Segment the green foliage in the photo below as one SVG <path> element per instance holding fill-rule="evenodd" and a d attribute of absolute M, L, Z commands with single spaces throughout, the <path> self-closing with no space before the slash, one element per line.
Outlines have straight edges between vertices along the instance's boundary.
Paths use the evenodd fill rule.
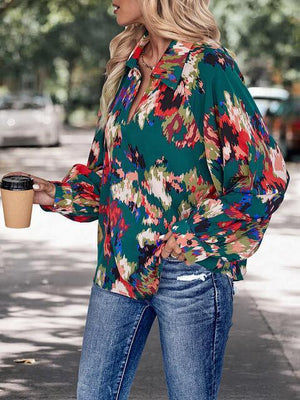
<path fill-rule="evenodd" d="M 67 115 L 80 104 L 88 108 L 96 108 L 98 103 L 104 78 L 104 69 L 109 56 L 109 41 L 124 28 L 118 26 L 112 13 L 111 0 L 0 0 L 0 86 L 5 85 L 14 90 L 30 86 L 41 91 L 46 89 L 66 104 Z M 288 4 L 283 0 L 228 0 L 212 0 L 210 7 L 218 22 L 222 35 L 222 43 L 236 53 L 244 72 L 252 84 L 265 80 L 272 81 L 275 70 L 287 83 L 299 79 L 299 37 L 298 0 L 289 0 Z"/>
<path fill-rule="evenodd" d="M 222 36 L 222 40 L 226 47 L 230 48 L 236 53 L 243 64 L 243 69 L 249 77 L 251 83 L 254 84 L 262 77 L 266 80 L 272 80 L 272 75 L 276 70 L 282 77 L 284 83 L 295 81 L 300 79 L 298 74 L 300 63 L 299 46 L 300 38 L 299 17 L 299 4 L 298 0 L 251 0 L 246 0 L 242 1 L 238 0 L 212 0 L 210 8 L 218 21 Z"/>
<path fill-rule="evenodd" d="M 29 86 L 37 90 L 50 89 L 51 93 L 64 102 L 67 109 L 67 116 L 74 106 L 80 103 L 88 107 L 95 107 L 98 103 L 104 76 L 105 65 L 109 57 L 109 41 L 122 29 L 116 24 L 114 16 L 109 12 L 110 1 L 88 0 L 11 0 L 6 3 L 6 9 L 0 7 L 0 42 L 6 44 L 0 47 L 0 85 L 6 83 L 11 90 L 23 89 Z"/>

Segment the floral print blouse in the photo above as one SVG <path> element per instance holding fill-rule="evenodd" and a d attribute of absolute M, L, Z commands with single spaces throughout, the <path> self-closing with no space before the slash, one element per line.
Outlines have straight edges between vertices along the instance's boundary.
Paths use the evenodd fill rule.
<path fill-rule="evenodd" d="M 244 78 L 235 60 L 223 46 L 217 48 L 207 43 L 192 43 L 173 40 L 152 72 L 150 82 L 131 121 L 127 123 L 130 107 L 138 91 L 142 78 L 138 62 L 141 51 L 149 39 L 146 32 L 132 51 L 126 62 L 126 68 L 117 93 L 109 109 L 109 117 L 104 129 L 97 127 L 86 166 L 76 163 L 61 181 L 52 181 L 56 187 L 54 206 L 40 206 L 46 211 L 57 212 L 74 221 L 83 222 L 98 220 L 98 258 L 94 281 L 103 288 L 135 299 L 150 298 L 158 290 L 162 264 L 161 250 L 166 243 L 159 236 L 172 230 L 188 262 L 201 264 L 211 271 L 227 274 L 235 280 L 243 279 L 247 260 L 259 247 L 272 214 L 282 202 L 289 180 L 284 160 L 244 82 Z"/>

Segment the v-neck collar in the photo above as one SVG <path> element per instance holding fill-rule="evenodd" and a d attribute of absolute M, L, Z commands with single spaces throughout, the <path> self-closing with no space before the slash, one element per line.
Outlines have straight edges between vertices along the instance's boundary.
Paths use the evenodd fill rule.
<path fill-rule="evenodd" d="M 152 76 L 160 79 L 168 86 L 175 90 L 178 85 L 186 59 L 190 50 L 193 46 L 193 42 L 183 42 L 173 39 L 159 61 L 156 65 L 152 72 Z M 149 40 L 149 34 L 147 30 L 146 30 L 142 37 L 138 42 L 130 54 L 126 62 L 126 67 L 131 68 L 135 68 L 140 70 L 138 62 L 141 53 L 143 49 Z"/>

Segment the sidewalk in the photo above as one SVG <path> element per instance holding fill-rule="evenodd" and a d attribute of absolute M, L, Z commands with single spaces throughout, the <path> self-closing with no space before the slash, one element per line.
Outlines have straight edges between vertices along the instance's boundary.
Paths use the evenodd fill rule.
<path fill-rule="evenodd" d="M 262 315 L 257 309 L 256 304 L 247 291 L 240 288 L 239 293 L 235 295 L 235 306 L 234 319 L 227 348 L 219 400 L 293 400 L 300 399 L 297 395 L 297 384 L 299 396 L 299 384 L 288 361 L 284 355 L 280 344 L 274 337 L 270 328 Z M 155 326 L 144 351 L 133 387 L 131 400 L 167 400 L 164 378 L 162 369 L 157 327 Z M 146 376 L 150 366 L 156 364 L 155 376 Z"/>
<path fill-rule="evenodd" d="M 2 248 L 5 248 L 5 262 L 0 265 L 2 272 L 0 301 L 1 309 L 0 339 L 2 344 L 0 353 L 2 364 L 1 371 L 0 398 L 7 400 L 19 400 L 23 399 L 38 400 L 42 399 L 61 400 L 75 399 L 76 376 L 85 316 L 87 309 L 90 281 L 93 271 L 93 261 L 89 250 L 77 249 L 70 252 L 50 246 L 46 242 L 2 240 Z M 255 302 L 242 282 L 238 284 L 238 292 L 235 296 L 235 306 L 234 321 L 227 350 L 220 400 L 269 400 L 297 400 L 297 380 L 287 359 L 283 353 L 281 343 L 277 340 L 262 313 L 258 310 Z M 167 400 L 167 394 L 161 356 L 157 321 L 155 321 L 143 354 L 132 389 L 130 400 Z M 14 364 L 16 358 L 35 358 L 37 362 L 33 365 Z M 53 259 L 50 271 L 49 259 Z M 12 256 L 7 257 L 8 250 Z"/>

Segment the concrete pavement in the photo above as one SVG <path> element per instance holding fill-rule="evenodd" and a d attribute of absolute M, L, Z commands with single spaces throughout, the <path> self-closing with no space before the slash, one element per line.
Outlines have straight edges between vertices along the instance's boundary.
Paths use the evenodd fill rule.
<path fill-rule="evenodd" d="M 85 316 L 87 308 L 90 279 L 93 268 L 89 253 L 78 249 L 72 252 L 50 250 L 44 242 L 25 243 L 21 244 L 17 241 L 4 242 L 5 247 L 24 257 L 5 258 L 7 266 L 3 267 L 5 279 L 1 279 L 1 364 L 0 398 L 8 400 L 19 400 L 23 399 L 38 400 L 42 399 L 63 400 L 75 399 L 76 376 Z M 239 287 L 235 300 L 234 323 L 231 332 L 226 354 L 220 400 L 266 400 L 297 399 L 297 379 L 281 345 L 271 327 L 247 289 Z M 130 396 L 130 400 L 168 400 L 162 361 L 157 320 L 155 321 L 142 356 Z M 35 358 L 37 363 L 33 365 L 14 364 L 16 358 Z M 82 262 L 87 257 L 86 265 Z M 50 267 L 49 262 L 50 257 L 52 262 Z"/>

